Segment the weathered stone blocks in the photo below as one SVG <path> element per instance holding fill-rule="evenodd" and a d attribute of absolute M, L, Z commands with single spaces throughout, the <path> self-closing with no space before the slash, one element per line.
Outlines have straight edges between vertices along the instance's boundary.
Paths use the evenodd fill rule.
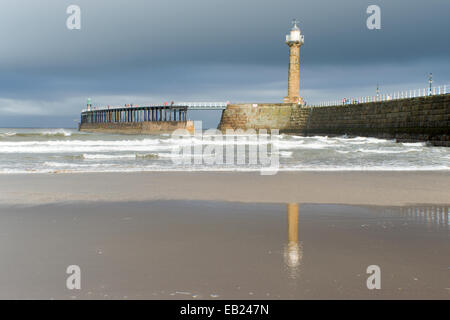
<path fill-rule="evenodd" d="M 448 138 L 450 134 L 450 94 L 425 97 L 378 102 L 362 103 L 353 105 L 322 107 L 301 107 L 296 104 L 258 104 L 256 108 L 251 104 L 230 105 L 223 113 L 219 129 L 224 130 L 228 128 L 237 129 L 278 129 L 282 132 L 309 135 L 341 135 L 346 134 L 350 135 L 371 136 L 396 139 L 400 141 L 427 141 L 435 145 L 450 146 Z"/>
<path fill-rule="evenodd" d="M 133 122 L 111 123 L 86 123 L 80 124 L 79 130 L 89 132 L 115 133 L 128 134 L 141 134 L 164 133 L 170 133 L 177 129 L 185 129 L 193 134 L 194 130 L 194 121 L 152 121 L 150 122 Z"/>

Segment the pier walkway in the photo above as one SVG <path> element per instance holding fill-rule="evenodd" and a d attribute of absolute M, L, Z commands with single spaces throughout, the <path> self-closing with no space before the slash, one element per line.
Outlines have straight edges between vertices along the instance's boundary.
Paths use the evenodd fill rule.
<path fill-rule="evenodd" d="M 113 106 L 101 107 L 92 107 L 92 105 L 88 105 L 87 108 L 82 110 L 81 115 L 81 124 L 88 123 L 110 123 L 133 122 L 164 121 L 187 121 L 187 110 L 225 110 L 229 102 L 180 102 L 169 105 L 132 106 L 134 105 L 117 107 Z"/>

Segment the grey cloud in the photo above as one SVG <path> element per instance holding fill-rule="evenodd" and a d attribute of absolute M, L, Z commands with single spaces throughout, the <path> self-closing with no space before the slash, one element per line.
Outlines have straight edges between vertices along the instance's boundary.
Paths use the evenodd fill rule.
<path fill-rule="evenodd" d="M 307 41 L 302 51 L 307 64 L 339 64 L 372 63 L 429 57 L 450 57 L 450 42 L 443 40 L 450 29 L 450 20 L 446 18 L 450 8 L 450 2 L 435 0 L 426 1 L 410 0 L 384 1 L 349 0 L 297 1 L 282 0 L 278 1 L 230 0 L 226 1 L 208 0 L 155 0 L 151 1 L 127 0 L 68 1 L 48 0 L 33 2 L 26 0 L 5 0 L 0 15 L 3 26 L 0 30 L 0 37 L 6 45 L 0 55 L 2 68 L 47 69 L 54 72 L 71 71 L 88 72 L 132 67 L 155 66 L 162 64 L 209 63 L 264 64 L 281 65 L 286 51 L 283 38 L 289 27 L 290 19 L 294 16 L 299 19 Z M 70 31 L 65 28 L 65 8 L 72 3 L 77 3 L 82 8 L 82 30 Z M 367 6 L 378 2 L 382 9 L 382 30 L 369 31 L 365 26 Z"/>
<path fill-rule="evenodd" d="M 280 101 L 285 93 L 286 83 L 288 50 L 283 40 L 293 17 L 298 18 L 306 40 L 301 52 L 301 84 L 308 101 L 317 101 L 334 96 L 371 92 L 378 81 L 382 86 L 394 88 L 422 84 L 428 72 L 433 72 L 438 83 L 450 83 L 449 69 L 450 45 L 448 39 L 450 2 L 437 0 L 422 1 L 416 0 L 324 0 L 320 1 L 194 0 L 95 0 L 3 0 L 0 12 L 0 101 L 16 102 L 26 114 L 26 106 L 35 103 L 39 108 L 30 108 L 30 114 L 41 108 L 51 115 L 56 109 L 55 121 L 61 121 L 64 113 L 69 118 L 77 117 L 85 98 L 90 96 L 100 102 L 110 104 L 131 100 L 185 100 Z M 82 30 L 71 31 L 65 27 L 66 9 L 69 4 L 78 4 L 82 11 Z M 371 31 L 366 28 L 366 9 L 369 4 L 379 4 L 382 10 L 382 30 Z M 12 117 L 11 107 L 0 106 L 0 126 Z"/>

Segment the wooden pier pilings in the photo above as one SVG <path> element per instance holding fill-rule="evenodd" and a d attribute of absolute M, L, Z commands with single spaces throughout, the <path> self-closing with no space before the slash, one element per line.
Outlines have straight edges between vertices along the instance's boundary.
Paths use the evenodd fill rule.
<path fill-rule="evenodd" d="M 116 133 L 135 134 L 157 133 L 164 132 L 170 132 L 177 129 L 187 129 L 190 133 L 194 131 L 193 121 L 187 121 L 187 106 L 174 106 L 169 106 L 115 107 L 110 108 L 92 109 L 89 105 L 88 109 L 82 111 L 81 116 L 81 120 L 79 126 L 79 131 Z"/>
<path fill-rule="evenodd" d="M 81 124 L 88 123 L 123 123 L 136 122 L 159 121 L 186 121 L 187 110 L 187 106 L 144 106 L 141 107 L 106 108 L 97 110 L 86 110 L 81 113 Z"/>

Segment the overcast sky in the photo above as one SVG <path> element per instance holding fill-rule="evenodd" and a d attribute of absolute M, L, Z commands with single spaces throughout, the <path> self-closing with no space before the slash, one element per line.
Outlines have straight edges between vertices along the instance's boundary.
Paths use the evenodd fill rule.
<path fill-rule="evenodd" d="M 126 103 L 142 104 L 177 101 L 281 102 L 287 91 L 288 48 L 284 41 L 293 18 L 297 18 L 306 42 L 301 49 L 301 94 L 308 103 L 374 94 L 378 82 L 383 93 L 404 89 L 424 88 L 427 84 L 428 74 L 432 71 L 435 85 L 450 85 L 450 18 L 450 0 L 294 0 L 69 0 L 0 0 L 0 127 L 74 127 L 87 98 L 91 97 L 94 105 L 122 105 Z M 71 3 L 81 7 L 81 30 L 68 30 L 66 9 Z M 379 5 L 381 9 L 381 30 L 367 30 L 368 5 Z M 206 126 L 213 126 L 220 116 L 218 112 L 204 111 L 189 114 L 191 118 L 206 120 Z"/>

